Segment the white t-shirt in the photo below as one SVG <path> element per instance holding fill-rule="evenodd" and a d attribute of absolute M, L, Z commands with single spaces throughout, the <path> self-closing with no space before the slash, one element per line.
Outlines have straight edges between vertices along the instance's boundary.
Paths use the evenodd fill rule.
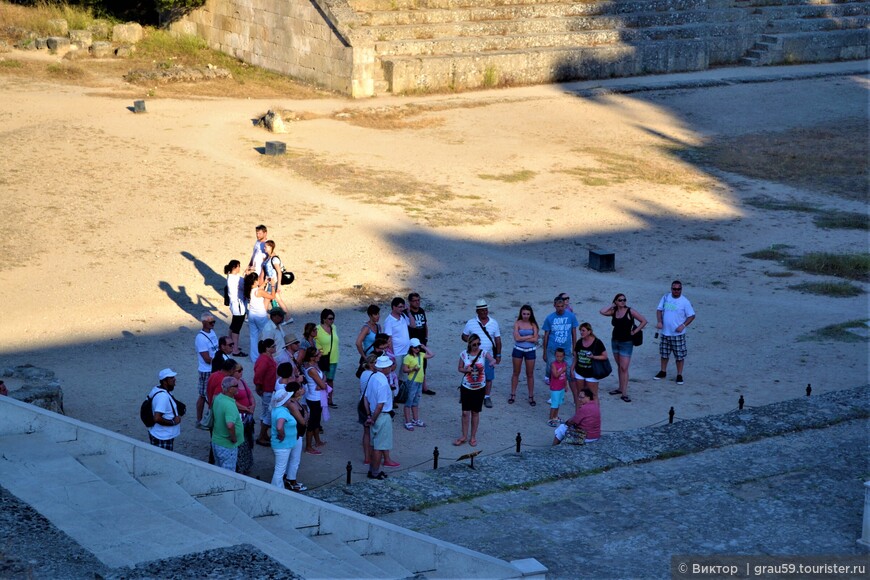
<path fill-rule="evenodd" d="M 196 355 L 199 372 L 212 372 L 211 362 L 206 362 L 203 358 L 200 353 L 207 351 L 212 359 L 215 355 L 218 348 L 218 338 L 214 330 L 207 332 L 200 330 L 197 334 L 195 340 Z"/>
<path fill-rule="evenodd" d="M 159 386 L 154 386 L 148 395 L 151 399 L 152 409 L 152 413 L 162 413 L 164 419 L 169 420 L 173 420 L 176 415 L 176 406 L 170 395 L 166 390 Z M 156 424 L 149 428 L 149 433 L 155 438 L 162 441 L 173 439 L 179 436 L 181 431 L 180 424 L 171 426 Z"/>
<path fill-rule="evenodd" d="M 475 317 L 469 320 L 464 327 L 462 334 L 469 336 L 476 333 L 481 339 L 481 349 L 486 352 L 493 353 L 494 349 L 493 341 L 491 341 L 481 327 L 479 319 Z M 484 325 L 493 340 L 501 335 L 499 325 L 495 319 L 489 317 L 488 322 Z"/>
<path fill-rule="evenodd" d="M 674 298 L 671 293 L 667 293 L 662 298 L 657 308 L 658 311 L 662 311 L 662 319 L 663 327 L 661 331 L 662 335 L 667 336 L 676 336 L 685 334 L 685 329 L 681 332 L 677 332 L 676 328 L 684 323 L 688 317 L 696 315 L 689 300 L 682 295 L 678 298 Z"/>
<path fill-rule="evenodd" d="M 386 376 L 380 372 L 375 372 L 371 379 L 366 395 L 370 409 L 373 415 L 379 403 L 383 403 L 382 413 L 387 413 L 393 409 L 393 396 Z"/>
<path fill-rule="evenodd" d="M 262 265 L 267 255 L 265 251 L 265 242 L 256 241 L 254 245 L 253 253 L 252 258 L 254 271 L 258 274 L 260 273 Z"/>
<path fill-rule="evenodd" d="M 231 314 L 235 316 L 242 316 L 246 314 L 245 300 L 243 298 L 243 280 L 239 274 L 228 274 L 226 280 L 230 305 L 229 306 Z"/>
<path fill-rule="evenodd" d="M 408 328 L 410 323 L 408 317 L 401 315 L 398 320 L 390 313 L 387 317 L 384 326 L 384 333 L 392 337 L 393 350 L 397 359 L 401 360 L 407 353 L 410 347 L 410 340 Z"/>

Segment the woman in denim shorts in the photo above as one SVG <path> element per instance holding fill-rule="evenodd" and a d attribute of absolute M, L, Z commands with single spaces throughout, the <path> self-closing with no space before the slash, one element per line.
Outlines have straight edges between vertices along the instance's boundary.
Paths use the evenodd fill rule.
<path fill-rule="evenodd" d="M 535 406 L 534 391 L 534 370 L 536 362 L 536 351 L 539 332 L 539 326 L 535 319 L 531 305 L 522 305 L 513 329 L 513 337 L 516 343 L 512 352 L 513 372 L 511 383 L 511 393 L 507 403 L 514 404 L 521 369 L 524 360 L 527 380 L 530 406 Z"/>
<path fill-rule="evenodd" d="M 628 386 L 629 376 L 628 371 L 633 350 L 633 336 L 647 325 L 647 319 L 638 312 L 627 306 L 627 297 L 619 292 L 614 298 L 612 304 L 600 310 L 600 314 L 610 317 L 613 328 L 611 345 L 615 361 L 618 367 L 619 388 L 609 391 L 610 395 L 620 395 L 623 402 L 631 402 L 628 392 Z"/>

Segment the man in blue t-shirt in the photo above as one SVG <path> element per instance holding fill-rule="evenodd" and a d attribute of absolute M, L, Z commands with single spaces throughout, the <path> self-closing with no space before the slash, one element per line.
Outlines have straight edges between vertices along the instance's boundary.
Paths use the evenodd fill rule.
<path fill-rule="evenodd" d="M 562 347 L 565 351 L 565 358 L 570 360 L 577 337 L 577 330 L 579 323 L 573 312 L 567 311 L 564 299 L 559 295 L 554 300 L 555 311 L 547 316 L 542 326 L 543 334 L 543 356 L 545 364 L 545 382 L 549 385 L 550 364 L 555 358 L 555 350 Z M 573 384 L 573 374 L 569 374 L 569 382 Z"/>

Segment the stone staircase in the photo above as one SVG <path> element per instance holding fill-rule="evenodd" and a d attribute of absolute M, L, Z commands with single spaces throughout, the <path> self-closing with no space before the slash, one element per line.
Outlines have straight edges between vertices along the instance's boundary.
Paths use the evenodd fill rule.
<path fill-rule="evenodd" d="M 111 569 L 249 543 L 297 575 L 307 578 L 340 578 L 481 577 L 490 578 L 543 577 L 547 570 L 534 560 L 502 561 L 307 497 L 276 489 L 264 483 L 4 397 L 0 397 L 0 486 L 27 503 Z"/>
<path fill-rule="evenodd" d="M 347 0 L 357 16 L 360 30 L 373 40 L 375 57 L 374 93 L 405 93 L 455 90 L 698 70 L 726 64 L 768 64 L 866 58 L 870 2 L 864 0 L 481 0 Z"/>

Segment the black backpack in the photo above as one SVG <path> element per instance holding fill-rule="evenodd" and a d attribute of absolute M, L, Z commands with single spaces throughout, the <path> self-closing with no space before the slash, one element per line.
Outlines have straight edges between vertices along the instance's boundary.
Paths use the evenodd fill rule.
<path fill-rule="evenodd" d="M 152 428 L 155 424 L 154 415 L 152 405 L 152 401 L 153 397 L 147 397 L 142 403 L 140 407 L 140 418 L 142 422 L 147 428 Z"/>
<path fill-rule="evenodd" d="M 153 397 L 146 397 L 140 407 L 140 418 L 142 422 L 148 429 L 155 425 L 152 403 Z M 169 394 L 175 409 L 177 416 L 182 417 L 186 414 L 186 405 L 180 401 L 176 400 L 169 391 L 162 391 Z"/>

